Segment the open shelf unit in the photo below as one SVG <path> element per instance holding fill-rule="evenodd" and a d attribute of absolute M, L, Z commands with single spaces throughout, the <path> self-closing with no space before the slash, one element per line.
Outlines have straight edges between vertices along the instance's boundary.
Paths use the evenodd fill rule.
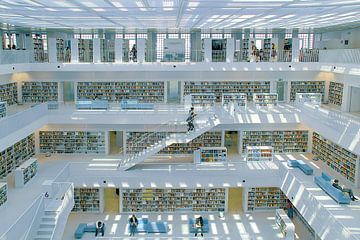
<path fill-rule="evenodd" d="M 343 83 L 333 82 L 331 80 L 329 87 L 329 103 L 335 104 L 336 105 L 341 106 L 342 102 L 343 91 L 344 85 Z"/>
<path fill-rule="evenodd" d="M 36 175 L 38 167 L 38 162 L 36 158 L 31 158 L 25 162 L 15 169 L 14 173 L 15 175 L 15 187 L 22 187 L 32 179 Z"/>
<path fill-rule="evenodd" d="M 248 61 L 249 59 L 249 57 L 251 53 L 250 39 L 246 38 L 248 39 L 242 39 L 241 48 L 241 61 Z"/>
<path fill-rule="evenodd" d="M 214 106 L 215 104 L 216 99 L 215 94 L 211 93 L 200 93 L 196 94 L 192 94 L 185 96 L 185 106 L 191 107 L 190 106 L 196 107 L 201 106 L 199 107 L 210 106 Z"/>
<path fill-rule="evenodd" d="M 287 205 L 287 198 L 283 192 L 277 187 L 253 187 L 248 189 L 247 202 L 248 206 L 247 207 L 248 211 L 258 210 L 275 209 L 285 209 Z"/>
<path fill-rule="evenodd" d="M 225 147 L 202 147 L 198 150 L 194 151 L 194 162 L 197 163 L 217 163 L 226 162 L 227 160 L 227 148 Z"/>
<path fill-rule="evenodd" d="M 261 61 L 268 62 L 269 62 L 271 57 L 271 56 L 270 52 L 271 54 L 272 43 L 272 39 L 270 38 L 265 38 L 263 42 L 263 50 L 264 54 L 263 55 L 263 60 Z"/>
<path fill-rule="evenodd" d="M 282 235 L 284 240 L 294 240 L 295 238 L 295 226 L 291 220 L 283 209 L 277 209 L 276 211 L 275 218 L 275 222 L 279 229 Z"/>
<path fill-rule="evenodd" d="M 23 139 L 11 146 L 0 152 L 0 177 L 6 177 L 8 173 L 12 172 L 15 168 L 19 166 L 34 155 L 35 155 L 35 141 L 34 134 L 32 134 L 27 137 Z"/>
<path fill-rule="evenodd" d="M 247 146 L 246 149 L 246 160 L 249 161 L 272 161 L 273 159 L 273 148 L 270 146 Z"/>
<path fill-rule="evenodd" d="M 57 57 L 57 62 L 70 62 L 71 60 L 71 40 L 59 39 L 60 38 L 56 39 Z"/>
<path fill-rule="evenodd" d="M 356 183 L 356 171 L 360 171 L 357 168 L 357 161 L 359 161 L 358 156 L 344 148 L 343 148 L 331 141 L 325 138 L 316 132 L 314 132 L 312 137 L 313 143 L 312 152 L 315 158 L 320 160 L 326 163 L 330 167 L 347 179 L 353 183 Z"/>
<path fill-rule="evenodd" d="M 254 93 L 253 96 L 253 101 L 255 106 L 258 107 L 269 107 L 276 106 L 278 102 L 278 97 L 277 93 Z"/>
<path fill-rule="evenodd" d="M 101 200 L 100 188 L 74 188 L 74 199 L 75 203 L 73 208 L 72 211 L 75 212 L 100 212 L 101 210 L 100 204 Z"/>
<path fill-rule="evenodd" d="M 122 212 L 163 212 L 186 211 L 206 212 L 225 211 L 226 205 L 226 192 L 225 188 L 213 188 L 179 189 L 175 188 L 169 189 L 156 189 L 148 188 L 142 189 L 121 189 L 121 205 Z"/>
<path fill-rule="evenodd" d="M 6 102 L 0 102 L 0 118 L 6 117 L 7 113 L 7 106 Z"/>
<path fill-rule="evenodd" d="M 309 138 L 307 130 L 288 130 L 284 131 L 243 131 L 242 148 L 244 153 L 247 146 L 269 146 L 273 147 L 275 153 L 280 153 L 303 152 L 307 152 L 308 146 L 308 138 Z"/>
<path fill-rule="evenodd" d="M 48 58 L 47 39 L 47 34 L 37 33 L 32 34 L 32 35 L 34 47 L 34 61 L 37 62 L 48 62 Z"/>
<path fill-rule="evenodd" d="M 214 93 L 216 97 L 216 102 L 222 102 L 222 93 L 246 93 L 248 101 L 252 101 L 253 97 L 253 93 L 270 93 L 270 81 L 200 81 L 202 82 L 194 81 L 184 81 L 184 96 L 192 94 L 205 93 Z"/>
<path fill-rule="evenodd" d="M 4 205 L 7 201 L 7 183 L 3 182 L 0 182 L 0 206 Z"/>
<path fill-rule="evenodd" d="M 296 99 L 296 93 L 321 93 L 322 95 L 322 102 L 324 102 L 325 88 L 325 81 L 291 81 L 290 99 L 291 101 L 295 101 Z"/>
<path fill-rule="evenodd" d="M 93 63 L 93 39 L 78 39 L 78 46 L 79 58 L 79 62 L 82 62 Z"/>
<path fill-rule="evenodd" d="M 95 132 L 73 131 L 39 131 L 40 141 L 40 153 L 47 153 L 70 154 L 80 153 L 83 154 L 105 154 L 105 132 Z"/>
<path fill-rule="evenodd" d="M 229 103 L 233 103 L 239 107 L 246 107 L 247 105 L 247 95 L 244 93 L 223 93 L 222 96 L 222 105 L 225 106 L 231 104 Z"/>
<path fill-rule="evenodd" d="M 165 89 L 164 82 L 78 82 L 77 87 L 77 98 L 80 100 L 84 99 L 91 100 L 99 99 L 104 100 L 119 102 L 123 99 L 136 99 L 140 102 L 149 102 L 160 103 L 165 101 L 164 95 Z"/>
<path fill-rule="evenodd" d="M 4 84 L 0 85 L 0 101 L 2 101 L 7 103 L 7 105 L 12 105 L 17 103 L 18 102 L 17 91 L 17 83 L 16 82 L 12 83 Z"/>
<path fill-rule="evenodd" d="M 23 102 L 41 102 L 54 101 L 58 101 L 58 83 L 56 82 L 23 82 L 22 85 L 22 98 Z"/>

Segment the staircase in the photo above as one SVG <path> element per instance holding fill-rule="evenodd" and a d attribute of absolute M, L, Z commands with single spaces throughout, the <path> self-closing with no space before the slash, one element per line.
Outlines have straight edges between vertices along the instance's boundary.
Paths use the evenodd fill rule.
<path fill-rule="evenodd" d="M 142 162 L 149 157 L 156 154 L 164 148 L 169 146 L 175 143 L 187 143 L 191 141 L 195 138 L 217 126 L 220 122 L 216 115 L 212 114 L 213 115 L 208 115 L 202 118 L 197 118 L 195 122 L 195 130 L 187 133 L 177 133 L 167 134 L 156 142 L 148 146 L 140 152 L 132 154 L 121 160 L 117 169 L 128 170 L 137 164 Z M 140 145 L 158 134 L 158 132 L 154 131 L 152 133 L 148 134 L 144 137 L 140 138 L 135 145 L 138 144 Z M 169 129 L 173 123 L 167 123 L 158 127 L 164 129 Z"/>
<path fill-rule="evenodd" d="M 57 219 L 58 217 L 57 212 L 53 211 L 45 211 L 45 212 L 40 222 L 40 225 L 34 240 L 51 240 L 54 231 L 57 223 Z"/>

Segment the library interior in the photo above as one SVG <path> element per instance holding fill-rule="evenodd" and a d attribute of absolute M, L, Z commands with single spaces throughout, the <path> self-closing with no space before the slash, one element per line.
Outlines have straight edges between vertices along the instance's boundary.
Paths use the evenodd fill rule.
<path fill-rule="evenodd" d="M 347 0 L 47 0 L 1 0 L 0 9 L 0 216 L 0 240 L 125 240 L 138 239 L 161 240 L 196 239 L 219 240 L 360 240 L 360 1 Z"/>

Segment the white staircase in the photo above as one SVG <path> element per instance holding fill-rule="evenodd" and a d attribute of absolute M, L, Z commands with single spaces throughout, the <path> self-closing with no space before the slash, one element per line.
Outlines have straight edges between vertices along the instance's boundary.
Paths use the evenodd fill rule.
<path fill-rule="evenodd" d="M 201 119 L 201 118 L 195 121 L 195 130 L 187 133 L 177 133 L 169 134 L 158 141 L 149 146 L 142 151 L 138 153 L 133 154 L 120 161 L 118 168 L 123 170 L 127 170 L 139 163 L 143 162 L 146 159 L 151 156 L 156 154 L 164 148 L 169 146 L 175 143 L 187 143 L 191 141 L 195 138 L 217 126 L 220 122 L 218 118 L 214 114 Z M 140 142 L 144 142 L 148 138 L 152 137 L 150 133 L 146 137 L 139 140 Z M 169 124 L 164 124 L 162 127 L 166 129 Z M 157 134 L 154 131 L 153 134 Z"/>
<path fill-rule="evenodd" d="M 57 223 L 58 216 L 57 212 L 53 211 L 45 211 L 45 212 L 40 222 L 40 225 L 34 240 L 51 240 Z"/>

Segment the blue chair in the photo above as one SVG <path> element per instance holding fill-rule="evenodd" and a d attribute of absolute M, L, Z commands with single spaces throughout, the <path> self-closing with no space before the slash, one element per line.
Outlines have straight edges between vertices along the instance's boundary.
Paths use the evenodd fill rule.
<path fill-rule="evenodd" d="M 94 223 L 87 223 L 89 224 L 84 223 L 80 223 L 77 228 L 74 234 L 76 240 L 77 239 L 81 239 L 86 232 L 91 232 L 95 233 L 96 231 L 96 224 Z M 104 232 L 105 230 L 106 225 L 104 223 Z"/>
<path fill-rule="evenodd" d="M 332 186 L 332 181 L 331 183 L 332 178 L 331 176 L 324 172 L 322 172 L 321 176 L 316 176 L 314 179 L 315 183 L 321 188 L 331 197 L 337 202 L 340 204 L 349 204 L 350 202 L 350 197 L 346 194 L 344 194 L 341 190 L 336 188 Z"/>
<path fill-rule="evenodd" d="M 296 167 L 303 171 L 306 175 L 312 175 L 313 173 L 313 169 L 307 164 L 303 161 L 301 160 L 289 160 L 288 159 L 287 164 L 289 167 L 294 167 L 294 168 Z"/>
<path fill-rule="evenodd" d="M 188 223 L 189 227 L 189 232 L 192 233 L 198 233 L 198 229 L 195 227 L 196 219 L 197 218 L 190 218 Z M 203 233 L 208 233 L 209 231 L 209 223 L 207 218 L 203 218 Z"/>

